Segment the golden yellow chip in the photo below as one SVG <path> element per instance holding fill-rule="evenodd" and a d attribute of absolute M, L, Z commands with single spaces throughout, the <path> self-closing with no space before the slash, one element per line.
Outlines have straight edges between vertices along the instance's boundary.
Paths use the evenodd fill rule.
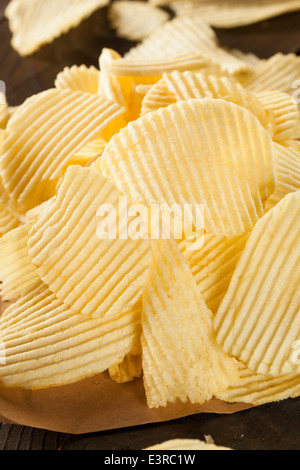
<path fill-rule="evenodd" d="M 49 1 L 41 0 L 11 0 L 6 9 L 5 14 L 9 22 L 10 29 L 13 35 L 11 43 L 21 56 L 25 56 L 29 55 L 36 51 L 45 44 L 49 43 L 62 34 L 67 32 L 72 28 L 77 26 L 99 8 L 106 6 L 108 4 L 108 0 L 77 0 L 53 0 Z"/>
<path fill-rule="evenodd" d="M 252 70 L 252 66 L 248 63 L 234 56 L 220 46 L 216 35 L 212 28 L 199 17 L 183 17 L 174 19 L 165 23 L 139 44 L 124 55 L 125 60 L 133 61 L 150 59 L 151 60 L 159 59 L 164 60 L 171 56 L 182 55 L 201 55 L 212 63 L 218 65 L 224 70 L 233 74 Z"/>
<path fill-rule="evenodd" d="M 299 373 L 283 375 L 279 377 L 272 377 L 254 373 L 248 369 L 241 362 L 239 365 L 239 381 L 225 390 L 217 394 L 215 398 L 231 403 L 248 403 L 257 406 L 269 403 L 281 401 L 290 398 L 300 397 L 300 377 Z"/>
<path fill-rule="evenodd" d="M 142 376 L 142 359 L 141 355 L 133 355 L 132 353 L 128 353 L 120 364 L 116 364 L 108 368 L 110 378 L 114 381 L 118 383 L 126 383 L 131 381 Z"/>
<path fill-rule="evenodd" d="M 261 103 L 257 97 L 252 93 L 248 92 L 232 77 L 212 74 L 213 71 L 209 71 L 204 70 L 204 72 L 191 72 L 187 71 L 182 73 L 178 72 L 174 72 L 163 76 L 168 89 L 175 95 L 177 101 L 182 100 L 209 98 L 220 98 L 238 105 L 252 112 L 258 118 L 261 123 L 270 133 L 273 137 L 274 129 L 273 109 L 269 110 L 265 102 Z"/>
<path fill-rule="evenodd" d="M 142 95 L 136 93 L 136 88 L 142 85 L 147 86 L 156 84 L 161 78 L 163 73 L 167 71 L 180 70 L 197 70 L 209 67 L 211 63 L 210 59 L 204 58 L 202 54 L 188 54 L 172 55 L 168 57 L 149 59 L 149 58 L 134 60 L 125 59 L 113 50 L 104 48 L 98 61 L 101 72 L 99 83 L 99 93 L 107 98 L 115 101 L 126 108 L 126 112 L 124 118 L 127 123 L 138 118 L 140 114 L 142 103 Z"/>
<path fill-rule="evenodd" d="M 233 276 L 227 292 L 214 319 L 214 325 L 218 341 L 229 355 L 234 356 L 254 372 L 265 375 L 277 376 L 293 373 L 299 373 L 299 361 L 293 360 L 294 347 L 300 336 L 300 319 L 299 315 L 300 303 L 299 291 L 300 273 L 300 237 L 298 220 L 300 215 L 300 190 L 287 195 L 256 224 L 250 236 Z"/>
<path fill-rule="evenodd" d="M 32 263 L 28 253 L 27 241 L 30 224 L 23 224 L 18 227 L 11 230 L 0 239 L 0 252 L 1 256 L 0 277 L 2 282 L 0 292 L 3 300 L 14 300 L 23 295 L 39 280 L 37 269 Z"/>
<path fill-rule="evenodd" d="M 37 266 L 40 277 L 56 295 L 59 299 L 77 311 L 97 317 L 101 317 L 132 309 L 141 300 L 142 290 L 148 270 L 150 251 L 150 240 L 130 238 L 129 225 L 135 218 L 127 216 L 127 206 L 131 205 L 128 199 L 124 200 L 122 193 L 99 172 L 78 166 L 70 166 L 59 186 L 56 198 L 50 208 L 36 220 L 30 231 L 28 245 L 33 264 Z"/>
<path fill-rule="evenodd" d="M 141 116 L 142 116 L 150 112 L 153 112 L 160 108 L 168 106 L 177 102 L 176 96 L 169 89 L 163 77 L 154 85 L 150 89 L 143 98 L 141 108 Z"/>
<path fill-rule="evenodd" d="M 28 389 L 37 389 L 68 384 L 100 373 L 116 363 L 121 361 L 138 340 L 141 331 L 140 310 L 123 312 L 101 319 L 95 319 L 75 312 L 58 300 L 52 292 L 41 282 L 37 282 L 36 287 L 6 310 L 4 317 L 0 319 L 0 339 L 5 348 L 5 364 L 1 365 L 0 372 L 0 384 L 9 387 L 20 387 Z"/>
<path fill-rule="evenodd" d="M 194 249 L 194 242 L 184 239 L 178 243 L 179 249 L 187 261 L 202 295 L 208 307 L 215 316 L 220 304 L 226 293 L 238 261 L 240 258 L 245 247 L 249 234 L 247 233 L 241 236 L 230 238 L 226 237 L 206 234 L 203 235 L 203 247 Z"/>
<path fill-rule="evenodd" d="M 11 210 L 7 204 L 3 203 L 0 202 L 0 236 L 5 234 L 9 232 L 13 229 L 17 227 L 21 224 L 20 218 Z"/>
<path fill-rule="evenodd" d="M 293 85 L 295 81 L 299 80 L 300 70 L 300 59 L 296 54 L 292 53 L 286 54 L 278 53 L 267 59 L 263 59 L 256 65 L 252 74 L 245 74 L 240 76 L 240 80 L 242 84 L 247 90 L 255 92 L 280 91 L 292 95 L 295 91 Z"/>
<path fill-rule="evenodd" d="M 292 96 L 282 92 L 276 91 L 268 91 L 257 93 L 256 96 L 267 112 L 268 112 L 273 116 L 274 130 L 273 139 L 277 142 L 282 142 L 300 137 L 300 131 L 299 127 L 300 119 L 300 115 L 298 106 Z"/>
<path fill-rule="evenodd" d="M 299 152 L 295 149 L 291 147 L 290 148 L 279 144 L 275 144 L 275 148 L 277 153 L 277 182 L 274 193 L 270 197 L 267 201 L 266 206 L 266 210 L 268 211 L 284 198 L 288 194 L 300 190 L 300 156 Z"/>
<path fill-rule="evenodd" d="M 150 275 L 143 294 L 142 329 L 141 343 L 142 349 L 143 378 L 148 406 L 152 408 L 163 406 L 178 399 L 183 402 L 202 403 L 211 398 L 219 391 L 225 389 L 236 380 L 236 363 L 226 356 L 215 340 L 212 325 L 212 315 L 205 303 L 191 271 L 186 261 L 180 252 L 174 240 L 157 240 L 152 242 L 153 261 L 150 268 Z"/>
<path fill-rule="evenodd" d="M 75 91 L 82 91 L 88 93 L 96 94 L 98 92 L 100 73 L 94 66 L 88 67 L 84 65 L 79 66 L 75 66 L 69 67 L 65 67 L 63 71 L 58 74 L 55 80 L 55 87 L 58 89 L 69 89 Z"/>
<path fill-rule="evenodd" d="M 264 203 L 274 190 L 276 181 L 274 151 L 270 135 L 261 125 L 253 114 L 237 105 L 218 99 L 207 98 L 202 100 L 193 99 L 186 102 L 182 101 L 146 115 L 131 123 L 111 139 L 103 153 L 101 160 L 101 171 L 118 186 L 120 190 L 134 201 L 150 204 L 165 204 L 171 209 L 174 205 L 182 211 L 184 206 L 194 208 L 198 205 L 204 205 L 205 228 L 208 233 L 230 237 L 240 235 L 251 230 L 256 221 L 264 214 Z M 196 224 L 194 214 L 191 221 Z"/>
<path fill-rule="evenodd" d="M 28 210 L 53 196 L 58 178 L 62 175 L 64 169 L 75 153 L 89 142 L 102 136 L 124 111 L 118 104 L 88 93 L 51 89 L 29 98 L 10 119 L 3 145 L 0 160 L 0 172 L 3 184 L 12 202 L 20 212 Z"/>

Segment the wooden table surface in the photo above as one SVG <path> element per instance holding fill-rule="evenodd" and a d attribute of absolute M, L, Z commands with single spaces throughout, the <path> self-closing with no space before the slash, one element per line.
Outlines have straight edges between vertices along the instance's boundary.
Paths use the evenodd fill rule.
<path fill-rule="evenodd" d="M 231 415 L 199 414 L 165 423 L 153 424 L 111 431 L 80 435 L 70 435 L 22 426 L 0 423 L 0 450 L 109 450 L 142 449 L 155 443 L 176 438 L 197 438 L 203 440 L 206 435 L 210 435 L 217 444 L 230 447 L 236 450 L 300 450 L 300 397 L 262 406 Z M 11 35 L 3 12 L 8 0 L 0 0 L 0 79 L 6 83 L 8 103 L 12 106 L 21 104 L 28 96 L 53 86 L 55 76 L 64 66 L 78 64 L 97 65 L 100 52 L 103 47 L 113 48 L 122 54 L 134 44 L 118 39 L 108 25 L 106 9 L 99 10 L 77 28 L 48 45 L 31 57 L 21 58 L 10 46 Z M 216 31 L 222 45 L 248 52 L 253 52 L 263 58 L 279 52 L 294 52 L 300 55 L 300 11 L 246 27 Z"/>

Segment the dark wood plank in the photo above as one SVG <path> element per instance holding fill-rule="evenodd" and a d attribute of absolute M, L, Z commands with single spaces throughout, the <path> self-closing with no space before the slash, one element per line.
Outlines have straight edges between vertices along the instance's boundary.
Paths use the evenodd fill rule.
<path fill-rule="evenodd" d="M 0 423 L 0 450 L 89 450 L 100 449 L 111 450 L 142 449 L 155 443 L 170 439 L 183 437 L 204 439 L 209 434 L 217 444 L 228 446 L 238 450 L 300 450 L 300 397 L 259 407 L 232 415 L 201 414 L 165 423 L 154 424 L 125 429 L 76 436 L 22 426 Z M 64 66 L 76 64 L 98 65 L 98 58 L 103 47 L 110 47 L 124 54 L 134 43 L 116 38 L 107 21 L 107 9 L 99 10 L 79 26 L 30 57 L 22 58 L 10 46 L 11 35 L 7 21 L 4 17 L 4 10 L 9 0 L 0 0 L 0 79 L 6 82 L 9 105 L 17 105 L 23 102 L 28 96 L 53 86 L 55 76 Z M 278 52 L 300 52 L 300 11 L 254 25 L 238 28 L 217 30 L 217 34 L 222 45 L 231 48 L 237 48 L 246 52 L 253 52 L 261 57 L 267 57 Z"/>

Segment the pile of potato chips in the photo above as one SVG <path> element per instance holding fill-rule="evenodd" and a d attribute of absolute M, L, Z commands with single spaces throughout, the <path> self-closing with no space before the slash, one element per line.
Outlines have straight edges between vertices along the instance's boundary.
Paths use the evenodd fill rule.
<path fill-rule="evenodd" d="M 255 23 L 287 13 L 300 10 L 300 0 L 144 0 L 10 0 L 5 12 L 12 35 L 11 45 L 22 56 L 30 55 L 40 49 L 44 44 L 48 44 L 78 25 L 97 11 L 107 9 L 108 17 L 108 23 L 119 37 L 135 41 L 139 41 L 144 39 L 174 16 L 180 18 L 190 16 L 197 17 L 211 26 L 222 28 L 231 28 Z"/>
<path fill-rule="evenodd" d="M 11 112 L 7 123 L 2 124 L 0 167 L 1 184 L 0 255 L 1 298 L 12 303 L 0 317 L 0 343 L 5 354 L 0 369 L 0 386 L 39 389 L 69 384 L 108 371 L 112 380 L 122 383 L 142 377 L 148 406 L 155 409 L 177 400 L 201 404 L 214 397 L 229 402 L 242 402 L 256 405 L 300 395 L 300 223 L 300 128 L 297 81 L 300 77 L 300 57 L 278 53 L 268 59 L 223 49 L 212 28 L 199 17 L 189 15 L 166 21 L 122 58 L 115 50 L 103 49 L 99 59 L 99 68 L 83 66 L 66 67 L 57 77 L 53 88 L 32 96 Z M 202 246 L 193 246 L 193 238 L 101 238 L 97 235 L 99 207 L 107 205 L 115 209 L 123 228 L 131 224 L 118 209 L 121 197 L 140 206 L 204 204 L 205 227 Z"/>

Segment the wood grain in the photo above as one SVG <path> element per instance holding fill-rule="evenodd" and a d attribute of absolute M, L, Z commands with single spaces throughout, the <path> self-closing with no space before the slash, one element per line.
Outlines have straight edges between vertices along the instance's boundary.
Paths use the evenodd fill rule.
<path fill-rule="evenodd" d="M 0 423 L 0 450 L 112 450 L 141 449 L 162 441 L 175 438 L 196 438 L 203 439 L 209 434 L 217 444 L 227 446 L 237 450 L 300 450 L 300 398 L 262 406 L 231 415 L 200 414 L 168 422 L 106 432 L 78 435 L 71 435 L 10 424 Z M 134 43 L 116 38 L 108 23 L 106 9 L 99 10 L 77 28 L 46 46 L 31 57 L 22 58 L 10 47 L 11 36 L 7 21 L 3 16 L 8 0 L 0 0 L 0 79 L 6 82 L 8 103 L 13 106 L 22 103 L 28 96 L 53 86 L 55 76 L 64 66 L 76 64 L 97 65 L 100 52 L 103 47 L 110 47 L 124 54 Z M 227 30 L 216 30 L 217 34 L 222 45 L 231 48 L 237 48 L 246 52 L 252 52 L 264 58 L 279 52 L 300 52 L 300 11 L 254 25 Z"/>

